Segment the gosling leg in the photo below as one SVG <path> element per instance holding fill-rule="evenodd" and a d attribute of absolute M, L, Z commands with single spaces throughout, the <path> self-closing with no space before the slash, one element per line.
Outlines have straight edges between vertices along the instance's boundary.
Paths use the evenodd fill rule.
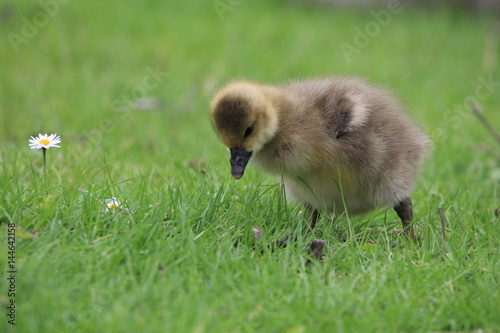
<path fill-rule="evenodd" d="M 412 202 L 409 196 L 397 204 L 394 209 L 398 215 L 402 222 L 403 228 L 403 232 L 406 237 L 414 241 L 416 240 L 413 228 L 412 221 L 413 214 L 412 209 Z"/>
<path fill-rule="evenodd" d="M 307 204 L 306 209 L 307 215 L 311 215 L 310 231 L 312 231 L 315 227 L 317 220 L 319 216 L 319 211 L 311 206 Z"/>
<path fill-rule="evenodd" d="M 319 216 L 319 211 L 311 206 L 310 205 L 306 205 L 306 213 L 307 215 L 311 215 L 311 222 L 309 231 L 313 230 L 316 224 L 316 222 Z M 286 235 L 283 239 L 276 241 L 276 246 L 279 248 L 285 248 L 290 241 L 294 240 L 294 236 L 293 233 L 289 233 L 291 234 Z M 320 249 L 315 252 L 320 253 L 321 253 L 324 244 L 324 240 L 323 243 L 320 248 Z"/>

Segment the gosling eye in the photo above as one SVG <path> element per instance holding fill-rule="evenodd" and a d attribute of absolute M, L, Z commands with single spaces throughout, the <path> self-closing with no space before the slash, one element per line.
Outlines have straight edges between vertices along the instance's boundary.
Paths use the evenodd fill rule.
<path fill-rule="evenodd" d="M 244 134 L 244 138 L 246 138 L 252 134 L 253 130 L 253 125 L 249 127 L 248 127 L 245 132 Z"/>

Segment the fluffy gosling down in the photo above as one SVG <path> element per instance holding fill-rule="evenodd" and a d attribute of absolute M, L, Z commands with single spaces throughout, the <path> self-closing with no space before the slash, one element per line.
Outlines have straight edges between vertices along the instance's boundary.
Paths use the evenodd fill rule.
<path fill-rule="evenodd" d="M 213 125 L 220 139 L 230 150 L 231 175 L 236 179 L 241 179 L 250 160 L 265 171 L 283 179 L 287 196 L 306 205 L 312 214 L 311 229 L 315 226 L 319 211 L 356 214 L 387 206 L 393 207 L 402 221 L 404 234 L 411 239 L 415 238 L 412 223 L 412 203 L 409 196 L 414 187 L 417 174 L 423 162 L 429 140 L 427 136 L 405 115 L 398 101 L 387 92 L 356 78 L 339 77 L 327 79 L 314 79 L 277 86 L 256 84 L 244 81 L 231 83 L 218 92 L 211 103 L 211 114 Z"/>

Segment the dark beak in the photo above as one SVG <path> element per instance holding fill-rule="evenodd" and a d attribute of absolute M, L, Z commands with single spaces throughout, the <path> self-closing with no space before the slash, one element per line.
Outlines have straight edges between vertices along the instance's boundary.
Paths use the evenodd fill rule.
<path fill-rule="evenodd" d="M 252 152 L 245 151 L 241 146 L 236 148 L 230 148 L 230 152 L 231 156 L 230 160 L 231 166 L 231 172 L 232 176 L 236 179 L 240 179 L 243 175 L 247 164 L 249 160 L 252 155 Z"/>

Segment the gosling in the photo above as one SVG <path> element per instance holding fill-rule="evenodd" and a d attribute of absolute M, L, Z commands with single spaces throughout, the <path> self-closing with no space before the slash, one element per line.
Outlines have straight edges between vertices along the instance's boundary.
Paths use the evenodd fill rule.
<path fill-rule="evenodd" d="M 423 162 L 429 142 L 428 137 L 403 113 L 399 102 L 386 91 L 373 86 L 358 78 L 340 77 L 325 79 L 313 79 L 279 86 L 263 85 L 243 81 L 231 83 L 216 94 L 211 104 L 211 117 L 214 128 L 221 141 L 230 149 L 231 175 L 239 180 L 244 174 L 247 163 L 251 160 L 259 167 L 273 175 L 283 179 L 287 196 L 306 205 L 312 218 L 310 229 L 314 228 L 320 212 L 359 214 L 381 207 L 393 207 L 402 221 L 404 236 L 415 239 L 412 223 L 412 202 L 409 195 L 415 186 L 417 174 Z"/>

